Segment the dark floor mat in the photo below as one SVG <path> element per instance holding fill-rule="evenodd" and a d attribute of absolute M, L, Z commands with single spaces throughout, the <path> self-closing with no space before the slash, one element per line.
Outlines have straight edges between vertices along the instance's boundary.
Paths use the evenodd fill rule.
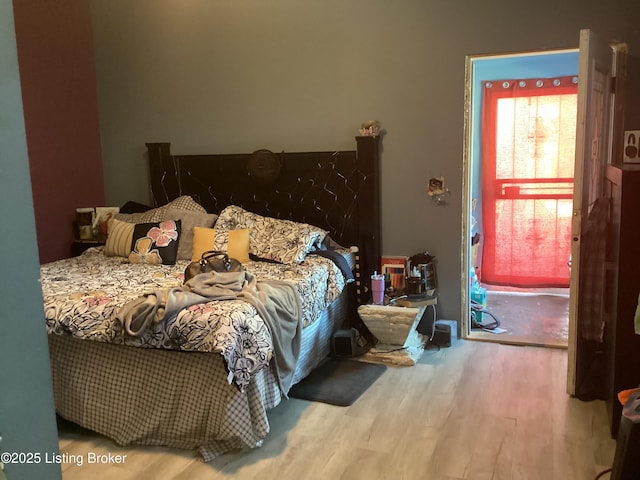
<path fill-rule="evenodd" d="M 311 372 L 311 374 L 290 389 L 289 396 L 295 398 L 326 403 L 341 406 L 348 406 L 354 403 L 384 372 L 388 368 L 384 365 L 357 361 L 358 360 L 331 358 Z"/>

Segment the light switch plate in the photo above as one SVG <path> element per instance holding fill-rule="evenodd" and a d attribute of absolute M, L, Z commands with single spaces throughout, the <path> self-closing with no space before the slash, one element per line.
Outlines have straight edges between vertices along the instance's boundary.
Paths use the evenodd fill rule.
<path fill-rule="evenodd" d="M 624 136 L 624 140 L 623 155 L 624 163 L 640 163 L 640 130 L 630 130 L 625 132 Z"/>

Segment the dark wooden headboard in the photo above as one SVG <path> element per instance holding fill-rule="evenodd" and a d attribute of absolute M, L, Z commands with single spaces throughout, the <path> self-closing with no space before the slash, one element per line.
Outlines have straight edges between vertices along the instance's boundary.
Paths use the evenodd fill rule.
<path fill-rule="evenodd" d="M 228 205 L 236 205 L 260 215 L 309 223 L 325 229 L 335 241 L 344 246 L 358 246 L 360 253 L 360 266 L 357 281 L 358 299 L 364 302 L 361 278 L 367 278 L 374 270 L 378 270 L 381 251 L 380 195 L 379 178 L 381 145 L 379 136 L 357 136 L 356 141 L 357 150 L 316 152 L 276 153 L 280 167 L 279 175 L 271 182 L 256 181 L 256 176 L 250 175 L 250 163 L 256 161 L 253 153 L 176 155 L 170 152 L 170 143 L 147 143 L 152 198 L 155 206 L 163 205 L 181 195 L 190 195 L 211 213 L 218 213 Z"/>

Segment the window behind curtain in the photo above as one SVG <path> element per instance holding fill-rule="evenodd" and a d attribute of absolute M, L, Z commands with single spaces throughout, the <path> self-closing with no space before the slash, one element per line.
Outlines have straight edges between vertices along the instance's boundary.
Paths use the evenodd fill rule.
<path fill-rule="evenodd" d="M 565 287 L 569 285 L 569 268 L 574 158 L 577 104 L 577 76 L 484 82 L 483 90 L 482 141 L 482 195 L 484 234 L 481 280 L 486 283 L 524 287 L 537 287 L 550 286 Z"/>

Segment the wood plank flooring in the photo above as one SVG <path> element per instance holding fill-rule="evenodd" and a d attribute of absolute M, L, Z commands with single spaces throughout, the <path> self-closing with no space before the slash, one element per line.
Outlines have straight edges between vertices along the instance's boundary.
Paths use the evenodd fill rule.
<path fill-rule="evenodd" d="M 62 465 L 64 480 L 90 479 L 253 479 L 372 480 L 376 479 L 417 480 L 491 479 L 496 480 L 591 480 L 612 463 L 616 445 L 608 433 L 605 407 L 602 401 L 583 402 L 565 394 L 567 351 L 559 349 L 548 349 L 459 340 L 450 348 L 426 352 L 414 367 L 389 367 L 379 380 L 350 407 L 339 407 L 293 399 L 284 402 L 270 413 L 271 431 L 261 448 L 222 456 L 209 463 L 202 462 L 194 452 L 155 447 L 119 447 L 106 438 L 69 425 L 60 426 L 60 452 L 84 458 L 81 467 L 72 461 Z M 126 455 L 122 464 L 87 464 L 88 453 Z"/>

